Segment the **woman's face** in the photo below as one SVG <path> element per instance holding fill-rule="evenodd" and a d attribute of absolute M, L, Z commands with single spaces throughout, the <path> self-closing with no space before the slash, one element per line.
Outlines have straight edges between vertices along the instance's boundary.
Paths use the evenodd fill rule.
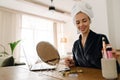
<path fill-rule="evenodd" d="M 75 16 L 75 23 L 79 31 L 83 34 L 88 33 L 89 32 L 90 22 L 90 18 L 85 14 L 81 12 L 79 13 Z"/>

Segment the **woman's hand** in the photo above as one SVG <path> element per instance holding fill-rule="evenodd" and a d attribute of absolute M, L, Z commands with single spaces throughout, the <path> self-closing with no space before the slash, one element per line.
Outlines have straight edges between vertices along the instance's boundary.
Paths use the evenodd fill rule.
<path fill-rule="evenodd" d="M 74 60 L 69 57 L 65 58 L 65 65 L 69 67 L 71 67 L 75 66 Z"/>
<path fill-rule="evenodd" d="M 118 54 L 117 51 L 113 49 L 112 52 L 114 58 L 118 59 L 119 55 L 120 56 L 119 52 Z"/>

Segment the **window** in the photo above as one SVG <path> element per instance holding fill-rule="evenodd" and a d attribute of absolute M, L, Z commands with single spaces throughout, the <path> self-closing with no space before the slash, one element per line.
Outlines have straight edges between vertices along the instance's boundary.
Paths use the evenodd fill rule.
<path fill-rule="evenodd" d="M 53 21 L 48 20 L 37 17 L 32 16 L 28 15 L 22 15 L 22 33 L 21 31 L 22 37 L 21 35 L 22 39 L 22 45 L 20 57 L 20 61 L 24 62 L 25 60 L 26 62 L 26 58 L 30 60 L 31 64 L 33 64 L 38 58 L 36 50 L 36 46 L 38 42 L 43 41 L 47 41 L 54 45 L 54 34 L 53 25 Z"/>

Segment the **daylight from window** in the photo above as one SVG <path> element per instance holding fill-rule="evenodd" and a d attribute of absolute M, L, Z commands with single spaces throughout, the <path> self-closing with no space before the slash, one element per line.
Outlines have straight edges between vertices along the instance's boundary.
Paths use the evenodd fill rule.
<path fill-rule="evenodd" d="M 37 17 L 35 17 L 27 15 L 23 15 L 22 18 L 22 30 L 21 34 L 22 40 L 22 45 L 21 50 L 20 61 L 23 62 L 29 61 L 29 64 L 33 64 L 35 63 L 37 59 L 39 59 L 37 55 L 36 48 L 37 43 L 41 41 L 47 41 L 54 45 L 54 41 L 53 28 L 53 22 L 49 20 L 44 19 Z"/>

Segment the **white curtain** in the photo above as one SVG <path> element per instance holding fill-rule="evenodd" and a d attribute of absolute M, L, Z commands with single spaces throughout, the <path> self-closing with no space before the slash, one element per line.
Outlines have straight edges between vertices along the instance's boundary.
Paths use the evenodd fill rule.
<path fill-rule="evenodd" d="M 11 53 L 10 49 L 10 45 L 9 47 L 8 43 L 22 39 L 21 38 L 20 34 L 21 36 L 21 14 L 17 13 L 18 12 L 11 11 L 4 9 L 0 9 L 0 44 L 4 45 L 6 49 L 6 51 L 10 54 Z M 16 58 L 16 61 L 19 61 L 19 46 L 17 46 L 14 53 L 14 57 Z"/>

